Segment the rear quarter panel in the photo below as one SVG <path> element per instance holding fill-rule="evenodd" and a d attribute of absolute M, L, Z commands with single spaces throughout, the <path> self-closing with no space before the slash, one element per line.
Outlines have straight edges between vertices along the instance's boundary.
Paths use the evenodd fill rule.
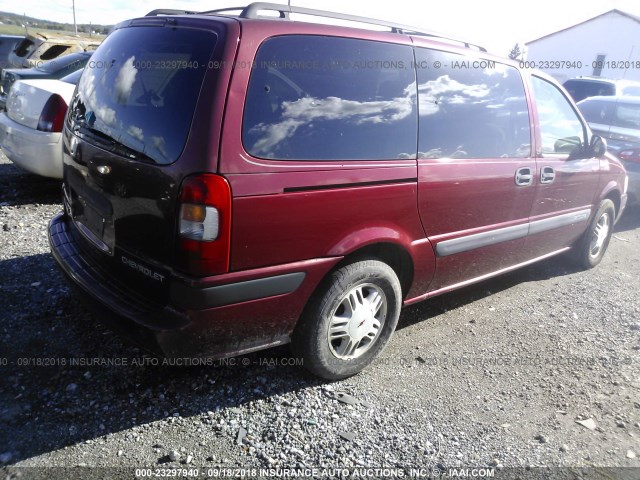
<path fill-rule="evenodd" d="M 233 214 L 231 260 L 232 271 L 293 262 L 308 259 L 346 255 L 373 243 L 389 243 L 399 246 L 412 256 L 416 282 L 412 291 L 425 290 L 433 274 L 434 260 L 432 247 L 426 239 L 417 210 L 417 159 L 385 161 L 284 161 L 259 159 L 248 154 L 242 144 L 243 109 L 251 71 L 257 50 L 265 39 L 282 34 L 346 35 L 344 29 L 322 25 L 264 22 L 260 27 L 243 30 L 228 97 L 221 146 L 219 171 L 229 180 L 233 195 Z M 410 43 L 410 38 L 385 33 L 371 32 L 370 39 Z"/>

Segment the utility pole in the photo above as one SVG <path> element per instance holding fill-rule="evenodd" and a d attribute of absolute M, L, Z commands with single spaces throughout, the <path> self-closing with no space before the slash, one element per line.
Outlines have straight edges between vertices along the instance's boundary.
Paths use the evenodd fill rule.
<path fill-rule="evenodd" d="M 77 29 L 76 19 L 75 10 L 75 0 L 72 0 L 73 17 L 74 25 L 74 29 L 76 36 L 78 32 Z"/>

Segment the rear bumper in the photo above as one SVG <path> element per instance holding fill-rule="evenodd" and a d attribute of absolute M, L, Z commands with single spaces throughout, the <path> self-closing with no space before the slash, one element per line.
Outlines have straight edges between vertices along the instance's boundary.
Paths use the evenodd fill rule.
<path fill-rule="evenodd" d="M 0 145 L 8 158 L 15 164 L 32 173 L 47 177 L 61 179 L 63 169 L 61 140 L 61 133 L 42 132 L 22 125 L 9 118 L 5 111 L 0 116 Z"/>
<path fill-rule="evenodd" d="M 193 358 L 222 358 L 287 343 L 306 302 L 324 276 L 341 258 L 321 259 L 251 271 L 239 272 L 206 279 L 191 279 L 172 274 L 169 280 L 169 297 L 166 305 L 144 298 L 122 283 L 85 251 L 90 247 L 67 217 L 62 212 L 51 220 L 48 233 L 51 250 L 56 262 L 90 308 L 103 321 L 134 342 L 155 353 L 170 357 Z"/>

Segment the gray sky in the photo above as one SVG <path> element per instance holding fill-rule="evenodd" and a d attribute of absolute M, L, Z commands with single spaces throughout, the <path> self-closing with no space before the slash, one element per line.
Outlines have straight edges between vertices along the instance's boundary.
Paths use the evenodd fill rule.
<path fill-rule="evenodd" d="M 343 0 L 292 0 L 293 5 L 380 18 L 400 23 L 414 25 L 444 33 L 486 46 L 492 52 L 505 56 L 516 42 L 523 43 L 575 24 L 615 8 L 640 16 L 640 2 L 636 0 L 599 0 L 588 2 L 581 0 L 546 0 L 526 1 L 478 0 L 418 1 L 394 0 L 390 1 L 372 0 L 347 2 Z M 77 23 L 93 23 L 112 24 L 133 17 L 140 16 L 156 8 L 172 8 L 194 10 L 203 10 L 242 5 L 243 1 L 231 0 L 186 1 L 182 0 L 109 0 L 102 2 L 91 0 L 75 0 Z M 1 0 L 0 10 L 21 13 L 34 17 L 63 22 L 73 22 L 72 1 L 30 0 L 11 1 Z M 274 0 L 274 3 L 287 3 L 283 0 Z M 602 32 L 604 36 L 616 32 Z"/>

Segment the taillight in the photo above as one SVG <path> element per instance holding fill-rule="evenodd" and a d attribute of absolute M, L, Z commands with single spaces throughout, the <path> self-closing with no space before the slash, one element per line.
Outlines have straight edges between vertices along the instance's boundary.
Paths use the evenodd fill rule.
<path fill-rule="evenodd" d="M 41 113 L 37 126 L 37 130 L 47 132 L 61 132 L 63 125 L 65 116 L 67 109 L 67 104 L 61 96 L 57 94 L 53 94 L 47 101 Z"/>
<path fill-rule="evenodd" d="M 177 255 L 178 267 L 186 273 L 198 276 L 214 275 L 227 272 L 229 268 L 230 256 L 231 212 L 231 190 L 229 184 L 223 177 L 212 174 L 201 174 L 185 178 L 183 182 L 179 198 L 178 219 L 178 251 Z"/>
<path fill-rule="evenodd" d="M 618 155 L 620 159 L 626 161 L 634 163 L 640 163 L 640 149 L 632 149 L 630 150 L 625 150 L 621 151 Z"/>

